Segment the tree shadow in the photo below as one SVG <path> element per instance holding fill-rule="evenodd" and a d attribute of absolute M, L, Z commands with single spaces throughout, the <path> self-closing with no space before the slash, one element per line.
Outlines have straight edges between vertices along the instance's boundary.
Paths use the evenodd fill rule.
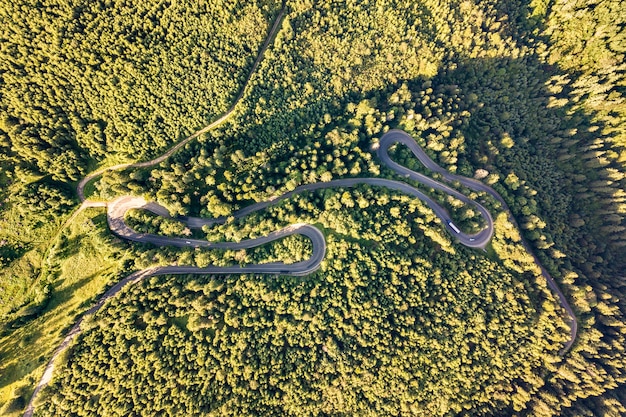
<path fill-rule="evenodd" d="M 43 365 L 51 350 L 56 349 L 56 344 L 49 341 L 57 333 L 59 341 L 63 338 L 68 328 L 74 325 L 75 319 L 62 329 L 57 324 L 49 328 L 50 320 L 41 319 L 48 314 L 61 314 L 53 312 L 72 299 L 75 292 L 93 280 L 99 273 L 95 273 L 81 279 L 64 289 L 56 291 L 61 282 L 55 284 L 54 294 L 43 310 L 34 317 L 30 317 L 26 323 L 21 323 L 16 327 L 9 323 L 5 326 L 5 333 L 1 336 L 7 339 L 0 348 L 0 356 L 3 360 L 0 370 L 0 388 L 5 387 L 21 379 Z M 77 317 L 92 304 L 90 300 L 87 300 L 71 310 L 62 312 L 62 314 Z M 21 356 L 15 356 L 24 349 L 29 349 L 28 357 Z M 27 322 L 30 326 L 24 327 Z"/>
<path fill-rule="evenodd" d="M 567 100 L 570 92 L 567 85 L 559 94 L 550 93 L 548 89 L 562 73 L 531 55 L 520 59 L 500 58 L 484 60 L 469 60 L 460 64 L 458 69 L 441 77 L 441 82 L 458 85 L 465 93 L 475 99 L 467 126 L 462 128 L 467 150 L 465 157 L 471 166 L 499 172 L 501 178 L 494 186 L 508 202 L 515 215 L 522 223 L 536 213 L 547 222 L 544 228 L 539 224 L 524 231 L 526 235 L 542 253 L 550 254 L 541 258 L 553 272 L 574 267 L 587 274 L 595 270 L 616 273 L 626 267 L 626 252 L 623 245 L 624 237 L 619 234 L 619 227 L 612 231 L 605 228 L 607 214 L 615 217 L 616 225 L 625 224 L 618 201 L 606 198 L 625 186 L 624 181 L 610 184 L 603 180 L 611 177 L 612 170 L 624 171 L 622 167 L 614 163 L 601 163 L 587 150 L 603 142 L 607 148 L 610 136 L 602 135 L 603 125 L 593 114 L 588 114 Z M 555 256 L 551 247 L 554 242 L 556 249 L 563 250 L 568 256 L 564 259 Z M 539 231 L 546 237 L 544 241 L 532 231 Z M 593 260 L 598 256 L 602 258 L 599 263 Z"/>
<path fill-rule="evenodd" d="M 614 288 L 611 280 L 626 268 L 626 255 L 619 231 L 625 220 L 618 203 L 609 197 L 626 186 L 623 181 L 606 184 L 612 169 L 623 172 L 623 167 L 604 163 L 588 150 L 600 141 L 605 150 L 609 145 L 602 124 L 594 115 L 581 110 L 568 100 L 572 89 L 568 84 L 550 92 L 564 73 L 530 53 L 518 58 L 505 57 L 483 58 L 452 57 L 456 68 L 443 70 L 429 80 L 422 78 L 402 80 L 376 92 L 351 91 L 336 99 L 318 98 L 297 109 L 270 113 L 263 123 L 250 123 L 255 114 L 249 113 L 242 118 L 249 123 L 236 127 L 228 126 L 212 134 L 216 141 L 211 144 L 197 143 L 186 148 L 196 157 L 202 147 L 214 150 L 221 137 L 231 134 L 232 149 L 243 149 L 248 156 L 264 150 L 275 162 L 293 158 L 298 149 L 306 147 L 335 128 L 349 125 L 364 138 L 358 145 L 364 148 L 372 136 L 380 136 L 386 127 L 407 129 L 430 152 L 432 157 L 444 167 L 457 168 L 462 175 L 472 175 L 478 167 L 489 172 L 493 186 L 504 198 L 523 227 L 522 233 L 531 241 L 545 266 L 557 276 L 571 270 Z M 386 121 L 372 135 L 362 126 L 350 125 L 346 111 L 347 103 L 357 103 L 369 99 L 381 112 L 395 111 L 395 119 Z M 496 2 L 496 8 L 518 24 L 511 27 L 531 24 L 525 20 L 529 2 Z M 256 85 L 249 96 L 258 98 L 278 97 L 283 94 L 282 86 Z M 406 82 L 413 96 L 412 102 L 404 106 L 392 104 L 390 96 Z M 439 113 L 435 101 L 419 98 L 422 92 L 434 98 L 454 98 L 455 102 Z M 409 109 L 420 115 L 429 127 L 423 129 L 404 121 Z M 449 118 L 455 122 L 447 137 L 438 127 Z M 189 164 L 189 156 L 181 153 L 172 158 L 174 162 Z M 607 215 L 614 216 L 615 231 L 605 229 Z M 456 152 L 455 161 L 443 157 L 442 150 Z M 332 114 L 331 121 L 325 121 L 326 113 Z"/>
<path fill-rule="evenodd" d="M 626 265 L 620 237 L 615 234 L 602 235 L 597 232 L 604 225 L 604 218 L 598 215 L 599 211 L 621 217 L 622 226 L 624 221 L 618 204 L 607 199 L 603 192 L 589 187 L 587 183 L 610 176 L 609 169 L 623 169 L 613 164 L 593 167 L 595 162 L 583 159 L 582 151 L 597 142 L 603 126 L 598 120 L 567 102 L 569 91 L 566 85 L 558 95 L 548 91 L 562 73 L 532 54 L 519 58 L 502 57 L 492 58 L 460 58 L 456 69 L 441 72 L 430 80 L 431 87 L 423 88 L 425 79 L 406 80 L 412 91 L 431 89 L 443 95 L 459 87 L 462 110 L 467 110 L 472 114 L 457 127 L 465 142 L 459 153 L 457 166 L 471 168 L 488 168 L 502 176 L 494 185 L 504 196 L 518 218 L 527 217 L 529 210 L 542 215 L 550 222 L 544 229 L 548 246 L 555 242 L 560 247 L 569 249 L 578 268 L 586 272 L 589 260 L 598 256 L 611 261 L 614 271 L 618 271 Z M 334 103 L 327 99 L 313 102 L 303 109 L 281 113 L 277 131 L 272 130 L 273 126 L 253 125 L 233 137 L 234 148 L 243 149 L 250 154 L 260 149 L 272 149 L 276 161 L 291 157 L 290 145 L 297 148 L 311 145 L 311 139 L 298 123 L 307 118 L 323 126 L 315 136 L 323 138 L 327 132 L 346 121 L 337 116 L 327 125 L 323 125 L 324 112 L 348 102 L 376 99 L 383 111 L 394 109 L 388 102 L 389 97 L 403 82 L 399 82 L 380 92 L 360 94 L 356 90 Z M 434 117 L 426 107 L 418 105 L 413 109 L 425 117 Z M 505 177 L 514 173 L 524 184 L 508 184 Z M 567 261 L 546 258 L 546 262 L 568 265 Z M 449 150 L 451 140 L 436 138 Z M 414 130 L 423 137 L 436 132 Z M 614 193 L 620 189 L 620 182 L 612 185 Z M 578 225 L 580 217 L 586 225 L 571 227 L 572 223 Z M 398 127 L 397 121 L 390 121 L 387 126 Z M 527 233 L 529 239 L 538 240 L 535 234 Z M 578 198 L 585 188 L 585 199 Z M 317 118 L 312 118 L 306 114 L 317 114 Z M 580 254 L 579 246 L 585 247 Z"/>

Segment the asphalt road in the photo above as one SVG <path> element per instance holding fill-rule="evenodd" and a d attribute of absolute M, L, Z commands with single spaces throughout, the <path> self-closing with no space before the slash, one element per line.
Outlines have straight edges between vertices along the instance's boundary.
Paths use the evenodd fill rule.
<path fill-rule="evenodd" d="M 148 233 L 138 233 L 125 223 L 124 218 L 127 211 L 133 209 L 144 209 L 161 216 L 170 217 L 168 210 L 154 202 L 148 202 L 141 197 L 129 196 L 122 196 L 107 204 L 107 219 L 111 231 L 119 237 L 129 240 L 163 246 L 227 249 L 235 250 L 256 247 L 293 234 L 300 234 L 309 238 L 313 246 L 313 255 L 309 260 L 293 264 L 285 264 L 281 263 L 250 265 L 246 267 L 213 267 L 209 269 L 202 269 L 194 267 L 173 266 L 168 273 L 182 271 L 178 273 L 239 273 L 243 272 L 306 275 L 316 270 L 323 260 L 326 250 L 325 240 L 318 228 L 305 224 L 295 224 L 271 233 L 264 237 L 236 242 L 209 242 L 205 240 L 167 237 Z M 468 235 L 451 227 L 451 219 L 446 210 L 431 198 L 416 188 L 403 182 L 380 178 L 348 178 L 302 185 L 289 192 L 267 201 L 254 204 L 233 213 L 231 217 L 237 219 L 279 203 L 300 193 L 329 188 L 350 187 L 364 184 L 392 189 L 418 198 L 431 207 L 449 231 L 460 243 L 472 248 L 484 248 L 493 235 L 493 221 L 491 215 L 484 207 L 457 191 L 424 175 L 408 169 L 392 161 L 387 154 L 387 148 L 394 143 L 394 139 L 401 131 L 393 131 L 382 137 L 379 152 L 382 162 L 400 174 L 452 195 L 469 204 L 475 205 L 485 220 L 487 227 L 476 234 Z M 222 217 L 211 219 L 192 217 L 176 217 L 190 228 L 200 228 L 206 225 L 225 223 L 227 217 Z M 414 144 L 414 140 L 406 135 Z M 422 158 L 429 158 L 423 154 Z"/>
<path fill-rule="evenodd" d="M 307 260 L 290 264 L 285 264 L 281 262 L 228 267 L 221 267 L 213 266 L 202 268 L 191 266 L 170 266 L 159 269 L 161 274 L 205 274 L 218 273 L 222 274 L 239 273 L 285 274 L 301 276 L 310 274 L 318 269 L 325 256 L 326 250 L 326 244 L 324 236 L 320 230 L 308 224 L 302 223 L 293 224 L 262 237 L 234 242 L 210 242 L 206 240 L 168 237 L 152 234 L 136 232 L 124 222 L 125 213 L 132 209 L 144 209 L 159 215 L 170 217 L 165 208 L 153 202 L 149 203 L 140 197 L 125 196 L 108 203 L 107 218 L 111 231 L 118 236 L 128 240 L 153 244 L 157 246 L 169 246 L 236 250 L 252 248 L 295 234 L 303 235 L 310 239 L 313 246 L 313 255 Z M 200 218 L 188 218 L 180 219 L 191 228 L 198 228 L 197 223 Z"/>
<path fill-rule="evenodd" d="M 153 244 L 159 246 L 172 246 L 201 248 L 244 249 L 259 246 L 295 234 L 304 235 L 312 241 L 313 255 L 307 260 L 291 264 L 277 263 L 256 264 L 244 266 L 222 267 L 212 266 L 204 268 L 174 265 L 149 268 L 129 275 L 109 290 L 74 326 L 55 352 L 34 392 L 24 415 L 30 417 L 34 412 L 33 402 L 37 394 L 50 380 L 54 367 L 54 360 L 80 332 L 80 325 L 84 317 L 99 310 L 109 298 L 113 297 L 125 286 L 151 276 L 167 274 L 214 274 L 247 273 L 307 275 L 318 269 L 323 261 L 326 251 L 326 244 L 323 234 L 316 228 L 304 223 L 295 224 L 271 233 L 264 237 L 236 242 L 209 242 L 205 240 L 166 237 L 157 235 L 136 232 L 124 222 L 125 213 L 130 209 L 142 208 L 159 215 L 169 217 L 168 211 L 156 203 L 132 196 L 123 196 L 107 204 L 107 218 L 111 231 L 119 237 L 133 241 Z M 255 204 L 235 212 L 232 217 L 241 218 L 304 192 L 328 188 L 351 187 L 363 184 L 391 189 L 419 198 L 433 210 L 451 235 L 463 245 L 474 248 L 484 248 L 493 236 L 493 220 L 488 210 L 480 204 L 454 189 L 425 175 L 411 170 L 393 161 L 388 154 L 389 147 L 398 143 L 406 145 L 425 167 L 440 174 L 447 181 L 456 181 L 471 189 L 488 193 L 508 208 L 501 196 L 490 187 L 476 180 L 449 173 L 430 159 L 419 145 L 405 132 L 392 129 L 381 138 L 377 152 L 382 163 L 400 175 L 441 191 L 475 207 L 485 220 L 486 228 L 475 234 L 465 234 L 454 226 L 447 211 L 427 195 L 407 183 L 380 178 L 350 178 L 303 185 L 276 198 Z M 574 314 L 565 297 L 547 271 L 540 267 L 550 286 L 557 294 L 561 304 L 571 317 L 571 337 L 561 353 L 566 352 L 575 340 L 577 327 Z M 191 228 L 200 228 L 205 225 L 226 222 L 226 217 L 211 219 L 191 217 L 177 217 Z M 79 194 L 84 206 L 100 206 L 104 204 L 86 201 L 83 192 L 84 186 L 95 174 L 82 180 L 78 185 Z M 162 158 L 144 163 L 123 165 L 122 168 L 148 166 L 160 162 L 172 153 L 173 149 Z M 509 216 L 515 221 L 509 210 Z"/>
<path fill-rule="evenodd" d="M 367 185 L 387 188 L 413 196 L 425 202 L 437 215 L 442 221 L 452 236 L 465 246 L 476 248 L 484 248 L 493 235 L 493 221 L 488 211 L 478 204 L 486 213 L 484 217 L 487 227 L 475 234 L 467 234 L 453 230 L 447 222 L 451 219 L 446 210 L 430 197 L 418 189 L 406 183 L 393 180 L 371 177 L 373 178 L 348 178 L 302 185 L 293 190 L 271 200 L 254 204 L 243 209 L 234 212 L 232 217 L 241 218 L 255 212 L 277 204 L 298 194 L 309 191 L 314 191 L 329 188 L 348 188 L 360 185 Z M 204 225 L 208 225 L 225 222 L 226 216 L 214 219 L 207 219 L 183 217 L 176 218 L 186 222 L 191 228 L 200 228 Z M 443 188 L 447 188 L 444 184 L 438 184 Z"/>
<path fill-rule="evenodd" d="M 427 177 L 421 174 L 415 173 L 391 160 L 388 154 L 389 147 L 397 143 L 407 146 L 423 165 L 432 171 L 440 174 L 446 181 L 457 182 L 473 190 L 487 193 L 500 203 L 507 214 L 511 223 L 519 230 L 519 226 L 510 209 L 503 198 L 491 187 L 477 180 L 450 173 L 435 163 L 414 140 L 406 132 L 399 130 L 391 130 L 380 139 L 378 153 L 381 160 L 392 169 L 400 174 L 425 183 Z M 526 240 L 520 234 L 524 247 L 533 257 L 535 262 L 539 267 L 550 288 L 557 296 L 560 304 L 567 314 L 570 331 L 570 337 L 560 352 L 562 356 L 570 349 L 576 339 L 578 326 L 576 316 L 567 299 L 555 281 L 541 263 Z M 458 196 L 450 192 L 443 190 L 467 203 L 476 205 L 483 215 L 490 216 L 481 206 L 462 195 Z M 441 189 L 437 186 L 430 185 L 434 188 Z M 415 174 L 421 179 L 414 178 Z"/>
<path fill-rule="evenodd" d="M 465 203 L 475 207 L 485 221 L 486 227 L 479 233 L 472 235 L 457 232 L 450 224 L 451 219 L 445 210 L 433 208 L 451 233 L 465 246 L 483 248 L 487 245 L 493 235 L 493 220 L 490 213 L 485 207 L 458 191 L 427 176 L 409 169 L 393 161 L 388 154 L 389 147 L 397 143 L 405 144 L 426 168 L 442 175 L 446 180 L 457 181 L 471 189 L 479 190 L 473 180 L 469 178 L 451 174 L 431 160 L 411 136 L 400 130 L 391 130 L 384 135 L 379 142 L 378 155 L 382 162 L 397 173 L 407 178 L 424 184 L 452 196 Z"/>

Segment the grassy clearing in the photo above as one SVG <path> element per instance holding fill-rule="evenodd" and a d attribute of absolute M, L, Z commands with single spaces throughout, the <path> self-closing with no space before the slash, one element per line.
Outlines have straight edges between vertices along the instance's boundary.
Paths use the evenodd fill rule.
<path fill-rule="evenodd" d="M 46 222 L 21 211 L 14 206 L 0 213 L 0 241 L 6 252 L 10 254 L 10 263 L 3 268 L 0 262 L 0 318 L 19 307 L 27 304 L 37 298 L 39 287 L 35 285 L 41 266 L 43 249 L 49 240 L 54 234 L 61 220 Z"/>
<path fill-rule="evenodd" d="M 0 336 L 0 415 L 19 415 L 21 410 L 20 404 L 26 405 L 36 383 L 43 373 L 45 365 L 56 347 L 61 341 L 65 332 L 90 305 L 97 295 L 101 294 L 110 283 L 117 279 L 125 259 L 123 246 L 108 232 L 104 209 L 88 209 L 79 214 L 75 220 L 64 230 L 50 252 L 51 273 L 54 277 L 50 288 L 51 296 L 47 305 L 38 317 L 18 328 L 5 328 Z"/>

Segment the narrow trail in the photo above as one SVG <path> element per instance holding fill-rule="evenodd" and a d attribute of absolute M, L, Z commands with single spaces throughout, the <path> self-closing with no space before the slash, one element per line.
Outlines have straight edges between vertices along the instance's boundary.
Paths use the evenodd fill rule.
<path fill-rule="evenodd" d="M 143 162 L 118 164 L 113 166 L 100 168 L 90 173 L 78 182 L 77 193 L 82 203 L 86 200 L 84 193 L 85 186 L 93 179 L 109 171 L 116 171 L 129 168 L 138 168 L 154 166 L 164 161 L 192 140 L 224 123 L 234 112 L 237 106 L 245 93 L 247 85 L 256 71 L 266 51 L 277 33 L 286 11 L 284 6 L 279 13 L 265 41 L 260 50 L 246 79 L 243 84 L 241 89 L 230 108 L 217 119 L 211 123 L 193 133 L 170 148 L 158 157 L 148 161 Z"/>

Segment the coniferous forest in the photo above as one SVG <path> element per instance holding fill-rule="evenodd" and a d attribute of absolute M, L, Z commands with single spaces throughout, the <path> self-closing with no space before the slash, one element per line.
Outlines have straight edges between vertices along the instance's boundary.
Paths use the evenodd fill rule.
<path fill-rule="evenodd" d="M 18 0 L 0 3 L 0 415 L 22 416 L 52 354 L 75 323 L 110 288 L 132 272 L 163 265 L 226 266 L 301 262 L 313 254 L 312 241 L 297 234 L 251 249 L 233 250 L 151 245 L 126 241 L 110 233 L 105 207 L 82 207 L 76 185 L 90 172 L 103 170 L 83 188 L 88 200 L 103 204 L 123 195 L 139 196 L 168 208 L 170 219 L 144 210 L 129 210 L 124 221 L 139 233 L 231 243 L 259 237 L 295 223 L 314 224 L 324 235 L 327 251 L 318 271 L 301 277 L 284 274 L 167 275 L 150 277 L 124 288 L 81 323 L 81 332 L 56 360 L 52 381 L 36 396 L 34 416 L 222 415 L 365 416 L 626 416 L 626 7 L 618 0 L 451 0 L 314 2 L 305 0 L 120 1 Z M 347 178 L 379 177 L 402 181 L 375 153 L 381 137 L 392 128 L 406 131 L 440 167 L 491 186 L 502 196 L 515 221 L 497 199 L 454 182 L 451 186 L 490 209 L 495 234 L 484 251 L 461 245 L 425 202 L 384 187 L 365 185 L 304 192 L 242 218 L 233 216 L 242 208 L 275 198 L 302 185 Z M 486 225 L 474 208 L 442 192 L 411 182 L 446 209 L 460 230 L 474 234 Z M 389 150 L 393 161 L 438 180 L 442 176 L 425 168 L 406 147 L 398 144 Z M 160 164 L 104 169 L 121 164 L 149 161 L 225 115 L 223 122 L 193 137 Z M 552 275 L 575 314 L 578 328 L 570 349 L 571 322 L 545 275 Z M 190 230 L 183 216 L 224 217 L 225 222 Z"/>

